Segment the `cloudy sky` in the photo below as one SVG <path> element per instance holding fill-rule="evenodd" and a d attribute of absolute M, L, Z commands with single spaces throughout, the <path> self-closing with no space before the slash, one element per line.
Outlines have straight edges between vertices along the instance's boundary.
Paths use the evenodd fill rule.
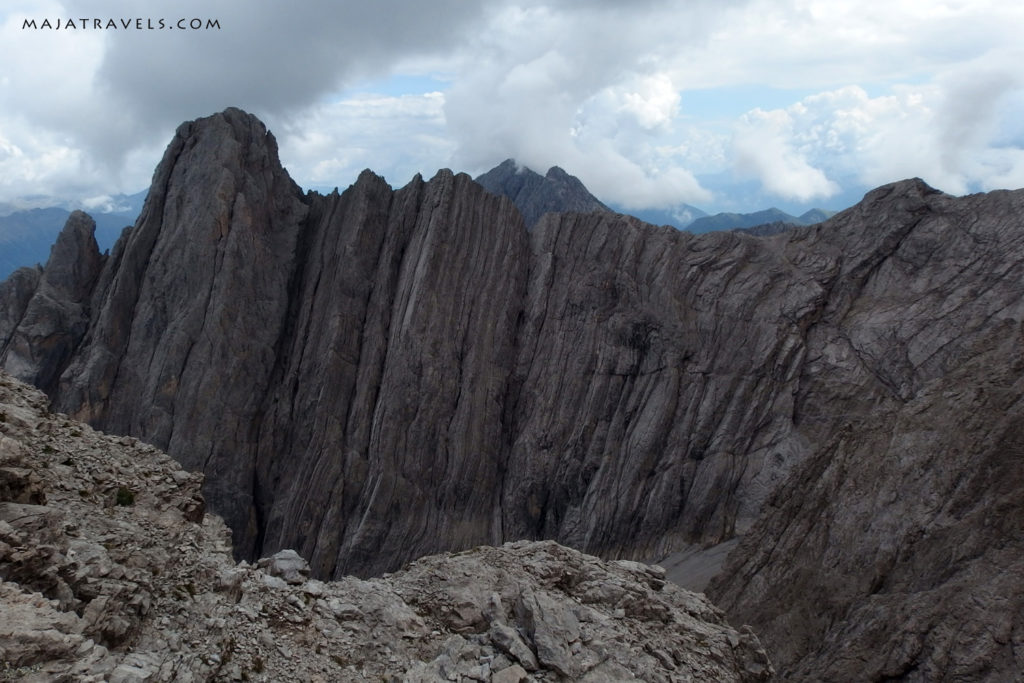
<path fill-rule="evenodd" d="M 555 164 L 578 176 L 602 199 L 624 209 L 669 208 L 686 202 L 711 211 L 848 206 L 870 187 L 914 175 L 951 194 L 1024 185 L 1024 4 L 1009 0 L 634 0 L 628 3 L 609 0 L 310 0 L 289 8 L 275 0 L 3 0 L 0 23 L 0 203 L 47 195 L 102 205 L 102 195 L 141 191 L 178 123 L 237 105 L 261 117 L 278 137 L 283 163 L 303 188 L 345 188 L 363 168 L 373 168 L 395 187 L 445 166 L 477 175 L 510 156 L 540 172 Z M 217 20 L 220 29 L 148 29 L 146 23 Z M 141 19 L 143 28 L 95 28 L 94 21 Z M 47 20 L 61 29 L 25 28 L 25 20 Z"/>

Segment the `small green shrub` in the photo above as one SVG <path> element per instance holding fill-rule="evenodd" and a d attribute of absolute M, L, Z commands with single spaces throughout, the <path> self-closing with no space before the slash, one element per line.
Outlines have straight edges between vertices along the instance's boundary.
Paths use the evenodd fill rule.
<path fill-rule="evenodd" d="M 131 490 L 124 486 L 120 486 L 116 493 L 116 504 L 119 506 L 130 506 L 134 504 L 135 498 L 134 494 Z"/>

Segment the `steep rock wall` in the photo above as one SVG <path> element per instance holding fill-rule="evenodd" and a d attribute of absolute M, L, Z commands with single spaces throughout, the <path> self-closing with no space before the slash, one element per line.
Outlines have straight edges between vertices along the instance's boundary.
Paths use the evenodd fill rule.
<path fill-rule="evenodd" d="M 1019 194 L 999 193 L 955 200 L 913 180 L 886 186 L 828 222 L 764 239 L 730 232 L 695 236 L 610 214 L 550 214 L 529 233 L 509 200 L 490 195 L 467 177 L 445 171 L 395 191 L 368 171 L 341 195 L 302 194 L 279 165 L 274 140 L 257 120 L 235 109 L 182 126 L 158 168 L 144 213 L 106 259 L 91 291 L 89 328 L 69 359 L 39 358 L 64 369 L 52 393 L 60 409 L 165 448 L 187 467 L 205 470 L 210 504 L 229 521 L 240 553 L 249 557 L 290 545 L 305 553 L 320 576 L 387 571 L 422 553 L 518 538 L 550 538 L 605 556 L 648 557 L 692 544 L 723 541 L 749 529 L 780 484 L 853 419 L 896 408 L 976 353 L 976 344 L 996 320 L 1019 320 L 1000 282 L 1014 282 L 1022 251 L 994 218 L 1019 211 Z"/>
<path fill-rule="evenodd" d="M 1024 602 L 1017 587 L 1024 576 L 1024 438 L 1021 430 L 1024 360 L 1022 355 L 1024 267 L 1020 252 L 1024 192 L 1000 192 L 963 198 L 929 197 L 930 208 L 863 283 L 843 319 L 815 326 L 822 352 L 805 367 L 801 390 L 808 417 L 843 405 L 838 426 L 819 433 L 813 453 L 768 500 L 760 517 L 707 591 L 735 619 L 752 624 L 766 640 L 786 680 L 1015 680 L 1024 666 Z M 872 378 L 881 391 L 874 403 L 843 401 L 842 386 L 828 377 Z"/>

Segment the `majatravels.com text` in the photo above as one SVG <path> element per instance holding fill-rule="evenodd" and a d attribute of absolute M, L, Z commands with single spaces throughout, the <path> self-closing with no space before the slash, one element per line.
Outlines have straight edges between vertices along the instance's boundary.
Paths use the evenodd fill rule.
<path fill-rule="evenodd" d="M 77 30 L 166 30 L 170 29 L 191 30 L 221 30 L 219 19 L 184 18 L 175 20 L 145 18 L 122 18 L 116 19 L 86 18 L 48 19 L 41 20 L 33 19 L 24 19 L 22 29 Z"/>

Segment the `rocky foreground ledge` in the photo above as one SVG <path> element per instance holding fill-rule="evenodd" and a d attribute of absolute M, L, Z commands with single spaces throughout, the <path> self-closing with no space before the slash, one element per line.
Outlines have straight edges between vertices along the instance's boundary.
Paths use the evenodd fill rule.
<path fill-rule="evenodd" d="M 757 681 L 771 678 L 772 668 L 755 635 L 746 627 L 736 632 L 706 598 L 666 583 L 663 569 L 632 562 L 606 562 L 550 542 L 521 542 L 423 558 L 393 574 L 370 580 L 348 578 L 328 583 L 307 579 L 308 566 L 289 550 L 253 565 L 233 562 L 229 533 L 221 518 L 205 514 L 200 475 L 183 472 L 167 455 L 132 438 L 108 436 L 50 411 L 43 394 L 0 373 L 0 681 L 477 681 L 503 683 L 523 681 Z"/>

